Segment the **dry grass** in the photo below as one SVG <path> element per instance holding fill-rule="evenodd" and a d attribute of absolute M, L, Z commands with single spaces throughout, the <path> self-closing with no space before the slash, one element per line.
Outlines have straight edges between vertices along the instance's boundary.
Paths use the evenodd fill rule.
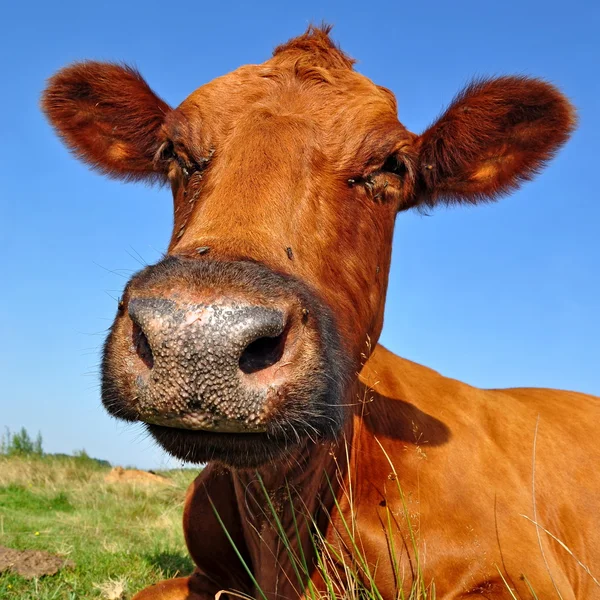
<path fill-rule="evenodd" d="M 185 490 L 196 474 L 192 469 L 164 472 L 173 484 L 107 483 L 104 478 L 110 470 L 89 458 L 21 457 L 0 457 L 0 545 L 21 549 L 38 549 L 69 557 L 76 565 L 74 569 L 65 569 L 55 576 L 29 581 L 10 573 L 0 574 L 0 598 L 41 599 L 104 598 L 108 600 L 127 600 L 135 592 L 162 579 L 188 573 L 193 568 L 183 541 L 181 519 Z M 339 535 L 326 540 L 316 527 L 309 528 L 316 532 L 312 540 L 318 556 L 318 569 L 326 586 L 326 594 L 316 590 L 312 582 L 312 568 L 290 539 L 265 488 L 266 513 L 287 550 L 294 572 L 288 574 L 308 600 L 384 600 L 376 584 L 376 570 L 364 555 L 353 508 L 354 497 L 351 480 L 340 480 L 335 483 L 341 486 L 344 504 L 350 508 L 341 519 Z M 405 587 L 400 567 L 396 566 L 397 600 L 436 600 L 434 581 L 425 579 L 419 561 L 421 546 L 417 527 L 413 528 L 398 476 L 394 476 L 397 498 L 409 532 L 411 551 L 417 562 L 416 578 Z M 396 537 L 397 517 L 388 516 L 385 552 L 395 566 L 400 561 L 391 542 Z M 312 519 L 301 511 L 296 514 L 296 531 L 289 532 L 293 538 L 297 533 L 300 519 Z M 382 455 L 395 475 L 393 462 L 381 446 Z M 573 556 L 574 563 L 591 577 L 589 570 Z M 290 506 L 297 505 L 288 489 Z M 549 531 L 541 528 L 544 533 L 556 539 Z M 259 596 L 266 597 L 256 585 Z M 508 594 L 514 594 L 507 583 Z M 339 503 L 335 508 L 341 514 Z"/>
<path fill-rule="evenodd" d="M 102 597 L 106 600 L 124 600 L 126 596 L 127 586 L 126 578 L 120 578 L 118 579 L 109 579 L 103 583 L 94 584 L 94 587 L 100 591 Z"/>
<path fill-rule="evenodd" d="M 0 545 L 20 549 L 38 549 L 69 557 L 76 565 L 74 569 L 65 569 L 55 576 L 29 581 L 10 573 L 0 574 L 0 597 L 48 599 L 103 597 L 128 598 L 130 593 L 160 580 L 193 569 L 183 541 L 181 519 L 185 489 L 198 472 L 191 470 L 163 472 L 174 484 L 169 486 L 128 483 L 108 483 L 103 480 L 110 470 L 85 457 L 0 457 Z"/>
<path fill-rule="evenodd" d="M 301 498 L 296 498 L 288 485 L 287 492 L 292 514 L 293 528 L 289 534 L 289 527 L 280 520 L 280 514 L 263 482 L 260 474 L 256 472 L 256 479 L 260 484 L 265 501 L 264 515 L 278 535 L 290 561 L 291 569 L 285 573 L 285 577 L 299 596 L 311 600 L 388 600 L 379 589 L 377 583 L 377 564 L 366 556 L 357 525 L 352 478 L 344 478 L 339 470 L 335 482 L 328 480 L 334 499 L 334 508 L 338 516 L 338 530 L 333 530 L 326 539 L 309 512 L 294 507 L 303 506 Z M 394 567 L 396 584 L 394 600 L 435 600 L 436 596 L 434 581 L 426 581 L 419 559 L 421 553 L 420 542 L 411 521 L 404 495 L 393 464 L 381 445 L 384 457 L 389 463 L 395 480 L 403 518 L 408 528 L 412 554 L 415 560 L 415 572 L 408 582 L 404 580 L 394 542 L 399 526 L 398 519 L 391 514 L 390 502 L 385 505 L 388 515 L 385 536 L 387 547 L 382 553 L 391 558 Z M 303 530 L 311 532 L 311 540 L 317 559 L 317 571 L 325 587 L 325 591 L 316 588 L 314 581 L 313 566 L 304 554 L 301 545 L 295 544 L 293 539 L 299 535 L 301 521 L 308 525 Z M 267 600 L 267 594 L 262 590 L 249 565 L 245 563 L 242 553 L 235 545 L 219 515 L 218 507 L 213 504 L 212 508 L 226 535 L 255 586 L 259 597 L 263 600 Z M 333 491 L 334 485 L 339 488 L 342 497 Z M 346 459 L 349 460 L 349 451 L 346 446 Z M 241 594 L 235 594 L 241 598 L 251 598 Z M 342 508 L 341 501 L 348 509 Z"/>

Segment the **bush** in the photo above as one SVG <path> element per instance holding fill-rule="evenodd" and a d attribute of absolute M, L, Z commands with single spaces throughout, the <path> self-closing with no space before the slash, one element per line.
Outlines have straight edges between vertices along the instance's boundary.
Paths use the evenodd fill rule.
<path fill-rule="evenodd" d="M 0 440 L 0 454 L 4 455 L 13 456 L 17 455 L 22 456 L 28 455 L 43 456 L 41 431 L 37 433 L 36 440 L 32 440 L 24 426 L 19 432 L 12 433 L 8 427 Z"/>

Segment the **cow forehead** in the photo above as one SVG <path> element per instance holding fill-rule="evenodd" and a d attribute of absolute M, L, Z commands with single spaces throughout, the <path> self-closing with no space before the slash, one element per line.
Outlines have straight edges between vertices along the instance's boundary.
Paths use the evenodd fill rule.
<path fill-rule="evenodd" d="M 311 124 L 329 136 L 337 134 L 343 138 L 364 135 L 375 128 L 398 127 L 396 100 L 390 91 L 375 84 L 364 76 L 350 69 L 329 69 L 318 66 L 283 65 L 268 61 L 260 65 L 245 65 L 198 88 L 176 109 L 192 126 L 187 129 L 192 131 L 201 127 L 219 137 L 230 135 L 233 128 L 251 118 L 259 118 L 265 114 L 303 121 Z"/>

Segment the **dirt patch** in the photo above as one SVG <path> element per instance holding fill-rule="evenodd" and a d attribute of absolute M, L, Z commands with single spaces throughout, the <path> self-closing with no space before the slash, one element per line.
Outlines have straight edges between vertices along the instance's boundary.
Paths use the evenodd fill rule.
<path fill-rule="evenodd" d="M 49 575 L 55 575 L 62 567 L 75 567 L 73 562 L 62 557 L 45 552 L 36 550 L 29 550 L 21 551 L 0 546 L 0 573 L 10 570 L 28 579 Z"/>
<path fill-rule="evenodd" d="M 132 483 L 173 485 L 173 482 L 168 478 L 150 472 L 132 469 L 125 469 L 121 467 L 115 467 L 104 478 L 105 482 L 110 483 Z"/>

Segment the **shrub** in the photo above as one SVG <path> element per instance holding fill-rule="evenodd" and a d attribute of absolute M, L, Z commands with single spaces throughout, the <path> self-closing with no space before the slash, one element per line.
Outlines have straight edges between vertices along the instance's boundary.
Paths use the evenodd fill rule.
<path fill-rule="evenodd" d="M 19 432 L 12 433 L 8 427 L 0 440 L 0 454 L 11 456 L 20 455 L 30 455 L 43 456 L 41 431 L 39 431 L 34 441 L 30 436 L 25 427 L 23 426 Z"/>

